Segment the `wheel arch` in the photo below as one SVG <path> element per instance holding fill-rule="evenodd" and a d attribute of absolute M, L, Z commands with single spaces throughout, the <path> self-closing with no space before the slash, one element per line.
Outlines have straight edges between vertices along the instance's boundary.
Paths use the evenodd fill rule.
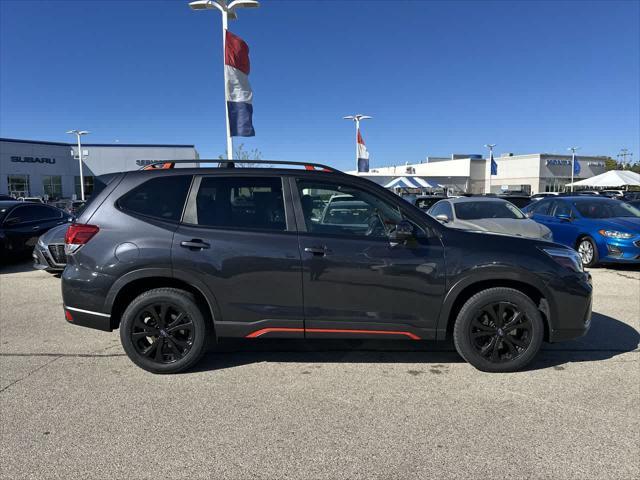
<path fill-rule="evenodd" d="M 544 327 L 544 340 L 548 342 L 552 328 L 553 313 L 555 309 L 552 298 L 543 283 L 529 274 L 512 270 L 504 271 L 497 269 L 490 272 L 484 272 L 466 277 L 460 280 L 450 289 L 445 298 L 438 322 L 437 339 L 442 340 L 451 337 L 455 321 L 460 310 L 466 301 L 480 291 L 497 287 L 512 288 L 525 294 L 535 303 L 542 315 Z"/>
<path fill-rule="evenodd" d="M 105 301 L 105 311 L 109 311 L 111 316 L 110 326 L 112 330 L 119 327 L 122 314 L 131 301 L 143 292 L 157 288 L 177 288 L 193 294 L 199 307 L 208 319 L 215 333 L 215 320 L 218 316 L 217 303 L 211 292 L 202 285 L 195 284 L 182 276 L 175 276 L 170 269 L 149 269 L 131 272 L 115 282 L 109 292 Z"/>

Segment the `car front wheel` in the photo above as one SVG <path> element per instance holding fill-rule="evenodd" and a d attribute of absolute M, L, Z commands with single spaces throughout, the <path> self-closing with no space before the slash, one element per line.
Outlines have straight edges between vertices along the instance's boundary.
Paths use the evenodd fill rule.
<path fill-rule="evenodd" d="M 582 260 L 583 265 L 586 267 L 592 267 L 598 263 L 598 252 L 595 243 L 592 239 L 588 237 L 583 237 L 578 243 L 577 250 Z"/>
<path fill-rule="evenodd" d="M 519 370 L 526 366 L 538 354 L 544 335 L 544 327 L 541 315 L 533 301 L 526 295 L 518 290 L 507 288 L 491 288 L 478 293 L 465 302 L 459 313 L 454 326 L 454 344 L 459 354 L 469 363 L 480 370 L 488 372 L 511 372 Z"/>
<path fill-rule="evenodd" d="M 134 363 L 144 369 L 153 373 L 176 373 L 192 367 L 202 356 L 206 349 L 207 323 L 192 294 L 175 288 L 159 288 L 145 292 L 134 299 L 123 314 L 120 326 L 120 337 L 125 352 Z"/>

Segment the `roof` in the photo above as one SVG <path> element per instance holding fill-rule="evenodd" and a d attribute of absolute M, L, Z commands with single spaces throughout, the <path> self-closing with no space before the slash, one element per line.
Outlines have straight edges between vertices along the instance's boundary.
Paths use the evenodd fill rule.
<path fill-rule="evenodd" d="M 602 174 L 582 180 L 567 184 L 567 186 L 572 186 L 605 187 L 637 186 L 640 186 L 640 174 L 626 170 L 611 170 Z"/>
<path fill-rule="evenodd" d="M 82 147 L 127 147 L 150 148 L 158 147 L 171 148 L 195 148 L 195 145 L 189 144 L 136 144 L 114 143 L 105 144 L 103 143 L 82 143 Z M 77 143 L 58 142 L 48 141 L 32 140 L 5 138 L 0 138 L 0 142 L 5 142 L 29 144 L 48 145 L 73 147 L 77 147 Z"/>

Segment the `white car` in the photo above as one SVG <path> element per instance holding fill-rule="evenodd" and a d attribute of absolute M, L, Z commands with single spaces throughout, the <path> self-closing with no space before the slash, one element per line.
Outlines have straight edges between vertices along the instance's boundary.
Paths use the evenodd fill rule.
<path fill-rule="evenodd" d="M 432 217 L 451 228 L 497 233 L 553 241 L 553 235 L 549 228 L 530 219 L 514 205 L 506 200 L 493 197 L 461 197 L 461 198 L 441 200 L 432 206 L 428 212 Z"/>

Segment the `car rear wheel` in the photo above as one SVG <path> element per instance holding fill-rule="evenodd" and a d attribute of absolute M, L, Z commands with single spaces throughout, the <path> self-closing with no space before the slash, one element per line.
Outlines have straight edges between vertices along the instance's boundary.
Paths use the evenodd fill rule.
<path fill-rule="evenodd" d="M 123 348 L 130 359 L 138 366 L 153 373 L 175 373 L 188 369 L 198 362 L 206 350 L 207 338 L 207 323 L 192 294 L 182 290 L 171 288 L 159 288 L 145 292 L 134 299 L 123 314 L 120 326 L 120 335 Z"/>
<path fill-rule="evenodd" d="M 577 250 L 582 260 L 583 265 L 586 267 L 591 267 L 595 266 L 598 262 L 598 251 L 594 241 L 589 237 L 583 237 L 578 243 Z"/>
<path fill-rule="evenodd" d="M 544 334 L 544 327 L 542 317 L 536 306 L 530 298 L 518 290 L 507 288 L 492 288 L 477 293 L 465 303 L 459 313 L 455 323 L 453 336 L 456 349 L 463 358 L 477 369 L 488 372 L 510 372 L 522 369 L 533 359 L 540 349 Z"/>

